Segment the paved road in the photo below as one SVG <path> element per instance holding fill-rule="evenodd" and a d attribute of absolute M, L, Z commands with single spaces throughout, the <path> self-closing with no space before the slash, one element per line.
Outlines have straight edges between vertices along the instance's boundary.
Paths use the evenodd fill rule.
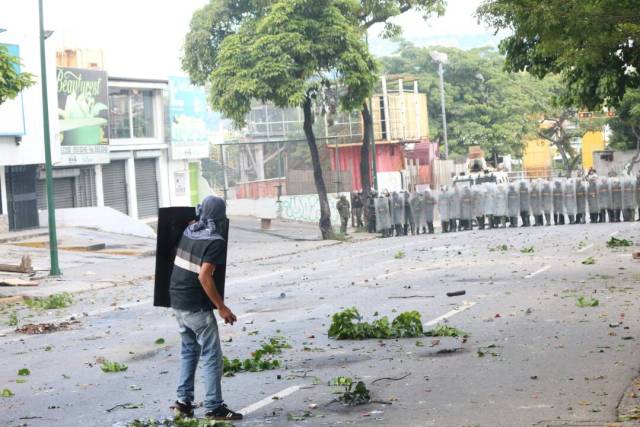
<path fill-rule="evenodd" d="M 284 369 L 255 373 L 243 373 L 223 381 L 226 402 L 232 407 L 252 409 L 243 425 L 270 425 L 501 426 L 561 425 L 562 420 L 604 425 L 616 419 L 617 402 L 639 368 L 640 317 L 636 305 L 640 275 L 637 262 L 631 259 L 630 251 L 608 249 L 605 244 L 612 233 L 640 242 L 639 225 L 626 223 L 479 231 L 329 244 L 260 233 L 253 229 L 235 229 L 227 290 L 228 303 L 241 319 L 235 326 L 221 326 L 225 355 L 246 358 L 268 336 L 285 335 L 293 348 L 283 352 Z M 0 399 L 0 424 L 14 426 L 109 426 L 135 418 L 168 416 L 177 377 L 179 344 L 172 312 L 151 307 L 151 281 L 143 279 L 77 296 L 75 305 L 66 310 L 43 313 L 18 312 L 26 320 L 74 316 L 81 322 L 71 330 L 36 336 L 7 334 L 0 339 L 0 387 L 12 389 L 16 397 Z M 331 315 L 342 308 L 356 306 L 367 319 L 417 309 L 428 327 L 444 321 L 472 334 L 466 342 L 455 338 L 349 341 L 337 341 L 326 338 Z M 374 399 L 393 403 L 346 408 L 331 402 L 335 396 L 326 382 L 340 374 L 364 380 L 370 386 Z M 95 361 L 100 358 L 126 363 L 129 367 L 125 373 L 104 374 Z M 131 258 L 113 265 L 114 270 L 151 269 L 151 259 Z M 580 295 L 599 299 L 599 307 L 579 308 L 575 302 Z M 25 383 L 15 383 L 18 369 L 26 367 L 32 372 Z M 312 416 L 302 421 L 287 421 L 287 415 L 309 411 Z M 126 403 L 143 404 L 141 408 L 106 410 Z M 448 298 L 446 292 L 465 289 L 465 296 Z M 588 256 L 595 258 L 595 265 L 581 264 Z M 165 345 L 155 345 L 156 338 L 165 338 Z M 495 250 L 498 245 L 507 245 L 507 251 Z M 532 254 L 520 251 L 533 246 Z"/>

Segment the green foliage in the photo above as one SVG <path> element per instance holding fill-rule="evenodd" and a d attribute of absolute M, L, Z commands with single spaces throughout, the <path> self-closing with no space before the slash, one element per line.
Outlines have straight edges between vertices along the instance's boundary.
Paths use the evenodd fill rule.
<path fill-rule="evenodd" d="M 34 77 L 31 73 L 17 72 L 17 68 L 20 64 L 20 59 L 10 55 L 6 46 L 1 44 L 0 45 L 0 105 L 4 103 L 5 101 L 13 99 L 22 91 L 35 83 Z"/>
<path fill-rule="evenodd" d="M 18 326 L 18 320 L 17 311 L 15 310 L 10 313 L 7 323 L 8 326 Z"/>
<path fill-rule="evenodd" d="M 116 362 L 105 360 L 101 362 L 101 370 L 106 373 L 115 373 L 127 371 L 128 367 L 126 364 L 123 364 Z"/>
<path fill-rule="evenodd" d="M 616 111 L 615 117 L 609 120 L 609 125 L 612 131 L 612 135 L 609 142 L 610 147 L 623 150 L 632 150 L 630 149 L 640 150 L 640 89 L 628 89 Z"/>
<path fill-rule="evenodd" d="M 29 376 L 30 374 L 30 370 L 26 368 L 23 368 L 18 370 L 18 375 L 21 376 Z"/>
<path fill-rule="evenodd" d="M 43 310 L 54 309 L 58 309 L 65 308 L 73 304 L 73 298 L 71 294 L 66 292 L 57 294 L 51 295 L 47 297 L 26 298 L 24 302 L 27 306 L 33 309 L 39 309 Z"/>
<path fill-rule="evenodd" d="M 620 247 L 628 247 L 633 245 L 633 242 L 630 240 L 621 238 L 619 239 L 613 236 L 607 241 L 607 247 L 611 248 Z"/>
<path fill-rule="evenodd" d="M 14 393 L 9 389 L 5 389 L 7 388 L 3 389 L 1 393 L 0 392 L 0 397 L 6 398 L 13 397 L 14 395 Z"/>
<path fill-rule="evenodd" d="M 332 323 L 328 332 L 328 337 L 340 340 L 349 339 L 358 340 L 374 338 L 379 339 L 393 338 L 418 337 L 423 335 L 421 316 L 417 311 L 405 312 L 400 314 L 390 323 L 386 316 L 375 320 L 371 323 L 363 322 L 358 310 L 353 307 L 334 314 L 332 318 Z"/>
<path fill-rule="evenodd" d="M 425 336 L 436 337 L 463 337 L 471 335 L 454 327 L 452 327 L 444 324 L 440 324 L 431 330 L 426 332 Z"/>
<path fill-rule="evenodd" d="M 261 347 L 252 353 L 252 357 L 243 360 L 237 359 L 229 359 L 223 355 L 223 376 L 233 376 L 239 372 L 256 372 L 276 369 L 281 366 L 279 361 L 273 358 L 273 356 L 281 353 L 283 349 L 287 349 L 291 347 L 284 337 L 273 337 L 264 342 Z"/>
<path fill-rule="evenodd" d="M 640 73 L 628 71 L 640 69 L 640 48 L 637 41 L 640 37 L 640 25 L 638 20 L 637 5 L 636 1 L 602 0 L 547 0 L 543 2 L 536 0 L 486 0 L 478 11 L 480 18 L 498 30 L 505 30 L 509 35 L 500 44 L 501 51 L 506 54 L 506 67 L 512 71 L 528 71 L 540 78 L 552 73 L 562 74 L 564 91 L 562 98 L 563 104 L 584 106 L 592 110 L 603 104 L 618 106 L 627 89 L 640 87 Z"/>
<path fill-rule="evenodd" d="M 559 90 L 558 80 L 553 77 L 539 80 L 526 73 L 508 73 L 503 70 L 504 58 L 492 48 L 482 48 L 466 50 L 440 46 L 436 47 L 417 47 L 402 40 L 398 54 L 381 59 L 382 69 L 390 75 L 403 75 L 407 78 L 417 77 L 421 89 L 427 92 L 431 140 L 442 138 L 442 122 L 440 112 L 440 98 L 438 66 L 429 56 L 434 50 L 448 54 L 444 83 L 445 88 L 449 143 L 452 153 L 466 156 L 469 145 L 480 145 L 488 156 L 495 154 L 522 154 L 523 140 L 537 129 L 540 113 L 546 110 L 551 99 Z"/>
<path fill-rule="evenodd" d="M 163 338 L 159 338 L 155 340 L 155 344 L 158 345 L 164 345 L 165 343 L 165 339 Z"/>
<path fill-rule="evenodd" d="M 577 306 L 582 308 L 591 307 L 595 307 L 599 305 L 599 300 L 594 298 L 590 298 L 581 296 L 577 298 L 576 304 Z"/>
<path fill-rule="evenodd" d="M 309 411 L 305 411 L 303 412 L 298 414 L 288 413 L 287 416 L 287 420 L 290 421 L 303 421 L 306 419 L 313 417 L 313 414 Z"/>
<path fill-rule="evenodd" d="M 593 257 L 589 257 L 582 261 L 582 264 L 587 265 L 592 265 L 596 263 L 595 259 Z"/>
<path fill-rule="evenodd" d="M 535 248 L 532 246 L 528 246 L 530 247 L 525 247 L 520 250 L 521 253 L 533 253 L 535 252 Z"/>
<path fill-rule="evenodd" d="M 406 255 L 405 251 L 399 250 L 394 256 L 395 259 L 403 259 Z"/>
<path fill-rule="evenodd" d="M 370 392 L 362 381 L 354 382 L 352 378 L 348 377 L 336 377 L 330 381 L 330 385 L 341 389 L 341 391 L 338 400 L 350 406 L 355 406 L 369 403 L 371 400 Z"/>
<path fill-rule="evenodd" d="M 504 244 L 500 244 L 502 245 L 497 245 L 494 247 L 490 247 L 489 250 L 493 252 L 495 251 L 506 252 L 508 249 L 508 245 Z"/>

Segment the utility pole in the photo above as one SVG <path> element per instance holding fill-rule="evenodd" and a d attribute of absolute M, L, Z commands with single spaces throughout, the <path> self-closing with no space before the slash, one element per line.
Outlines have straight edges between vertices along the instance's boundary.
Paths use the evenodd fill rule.
<path fill-rule="evenodd" d="M 443 64 L 447 63 L 448 58 L 447 54 L 434 51 L 430 55 L 433 60 L 438 63 L 439 85 L 440 90 L 441 106 L 441 111 L 443 126 L 443 132 L 445 147 L 445 159 L 448 159 L 449 150 L 448 147 L 447 122 L 446 121 L 445 98 L 444 85 L 444 69 Z"/>
<path fill-rule="evenodd" d="M 46 185 L 47 195 L 48 224 L 50 255 L 50 276 L 57 276 L 62 275 L 59 267 L 55 207 L 55 200 L 53 190 L 53 186 L 51 150 L 49 120 L 49 110 L 47 82 L 46 68 L 45 39 L 43 12 L 43 0 L 39 0 L 39 41 L 40 45 L 41 77 L 43 116 L 43 124 L 45 156 Z"/>

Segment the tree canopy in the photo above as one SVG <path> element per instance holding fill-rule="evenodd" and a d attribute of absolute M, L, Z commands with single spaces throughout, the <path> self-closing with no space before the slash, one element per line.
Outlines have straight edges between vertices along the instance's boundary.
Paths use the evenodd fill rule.
<path fill-rule="evenodd" d="M 626 150 L 633 149 L 640 150 L 640 89 L 631 89 L 626 92 L 619 106 L 616 110 L 616 115 L 609 122 L 612 133 L 609 143 L 612 148 Z"/>
<path fill-rule="evenodd" d="M 637 43 L 640 38 L 640 14 L 637 0 L 486 0 L 478 10 L 478 16 L 497 30 L 505 29 L 512 33 L 499 43 L 501 51 L 506 54 L 506 68 L 511 71 L 526 71 L 540 78 L 552 73 L 561 74 L 564 87 L 561 99 L 566 106 L 578 106 L 594 109 L 601 105 L 618 106 L 628 88 L 640 88 L 640 48 Z"/>
<path fill-rule="evenodd" d="M 20 92 L 34 83 L 32 74 L 17 71 L 20 63 L 19 59 L 9 54 L 8 48 L 0 43 L 0 104 L 1 104 L 8 100 L 14 99 Z"/>
<path fill-rule="evenodd" d="M 469 145 L 480 145 L 487 153 L 520 155 L 527 136 L 535 133 L 539 122 L 551 107 L 553 98 L 559 92 L 559 83 L 556 77 L 550 76 L 542 80 L 534 78 L 527 73 L 507 73 L 503 68 L 504 57 L 491 47 L 466 50 L 444 47 L 419 48 L 402 41 L 398 54 L 380 59 L 386 73 L 417 78 L 421 89 L 427 92 L 431 139 L 441 139 L 442 131 L 437 65 L 431 58 L 430 53 L 436 51 L 447 53 L 449 59 L 444 74 L 449 143 L 451 152 L 466 156 Z"/>

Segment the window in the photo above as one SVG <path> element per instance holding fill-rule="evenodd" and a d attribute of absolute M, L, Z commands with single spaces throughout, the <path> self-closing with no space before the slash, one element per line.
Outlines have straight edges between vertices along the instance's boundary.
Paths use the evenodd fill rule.
<path fill-rule="evenodd" d="M 110 138 L 149 138 L 154 137 L 154 115 L 153 90 L 128 89 L 111 88 L 109 92 L 110 100 Z"/>

